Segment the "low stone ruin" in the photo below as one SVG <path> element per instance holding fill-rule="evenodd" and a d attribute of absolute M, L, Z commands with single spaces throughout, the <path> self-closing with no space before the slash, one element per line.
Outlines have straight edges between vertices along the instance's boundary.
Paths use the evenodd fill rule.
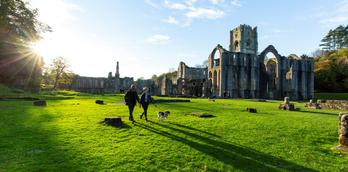
<path fill-rule="evenodd" d="M 121 117 L 107 117 L 102 121 L 100 122 L 107 125 L 109 125 L 117 127 L 122 127 L 122 122 Z"/>
<path fill-rule="evenodd" d="M 312 99 L 310 99 L 309 103 L 306 103 L 305 106 L 307 108 L 321 109 L 321 107 L 320 103 L 319 103 L 316 101 Z"/>
<path fill-rule="evenodd" d="M 47 106 L 47 102 L 44 100 L 36 100 L 38 101 L 34 101 L 33 104 L 35 106 Z"/>
<path fill-rule="evenodd" d="M 341 146 L 348 147 L 348 113 L 344 113 L 342 111 L 339 115 L 339 142 Z"/>
<path fill-rule="evenodd" d="M 344 110 L 348 110 L 348 101 L 342 100 L 319 100 L 318 99 L 317 104 L 321 109 L 327 109 Z"/>
<path fill-rule="evenodd" d="M 255 108 L 247 108 L 247 110 L 246 108 L 247 112 L 253 113 L 257 113 L 257 109 Z"/>
<path fill-rule="evenodd" d="M 279 105 L 279 109 L 281 110 L 285 110 L 294 111 L 295 109 L 295 107 L 293 103 L 290 103 L 289 98 L 290 97 L 284 97 L 284 102 Z"/>

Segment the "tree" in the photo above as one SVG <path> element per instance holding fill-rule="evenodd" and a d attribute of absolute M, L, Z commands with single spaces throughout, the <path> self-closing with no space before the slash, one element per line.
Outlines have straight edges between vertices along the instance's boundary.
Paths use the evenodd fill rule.
<path fill-rule="evenodd" d="M 332 30 L 331 28 L 329 31 L 321 41 L 320 47 L 322 47 L 322 49 L 327 51 L 330 50 L 337 50 L 341 48 L 347 48 L 348 46 L 348 25 L 346 26 L 341 25 L 336 28 Z"/>
<path fill-rule="evenodd" d="M 69 65 L 67 61 L 67 60 L 62 57 L 55 57 L 57 58 L 53 59 L 51 64 L 50 65 L 43 68 L 43 71 L 41 83 L 44 88 L 49 89 L 70 89 L 73 82 L 76 76 L 77 75 L 68 70 Z"/>
<path fill-rule="evenodd" d="M 348 48 L 340 48 L 342 49 L 327 51 L 315 52 L 315 57 L 314 59 L 315 63 L 315 67 L 314 71 L 315 75 L 315 89 L 323 91 L 348 91 Z"/>
<path fill-rule="evenodd" d="M 66 74 L 67 72 L 68 64 L 66 60 L 62 57 L 56 57 L 53 61 L 51 65 L 51 68 L 53 76 L 54 76 L 54 80 L 53 89 L 56 89 L 58 85 L 59 80 L 63 77 L 62 76 Z"/>
<path fill-rule="evenodd" d="M 10 86 L 14 86 L 26 89 L 35 90 L 39 87 L 41 72 L 43 64 L 42 58 L 31 51 L 29 46 L 31 42 L 39 40 L 41 32 L 51 31 L 50 27 L 38 21 L 38 10 L 29 8 L 29 4 L 24 2 L 21 0 L 0 0 L 0 83 L 6 84 Z"/>
<path fill-rule="evenodd" d="M 21 0 L 0 0 L 0 25 L 2 33 L 9 37 L 18 41 L 25 44 L 29 42 L 34 41 L 41 38 L 40 35 L 41 32 L 50 31 L 52 30 L 49 26 L 42 23 L 38 20 L 38 9 L 29 9 L 29 2 L 26 3 Z"/>

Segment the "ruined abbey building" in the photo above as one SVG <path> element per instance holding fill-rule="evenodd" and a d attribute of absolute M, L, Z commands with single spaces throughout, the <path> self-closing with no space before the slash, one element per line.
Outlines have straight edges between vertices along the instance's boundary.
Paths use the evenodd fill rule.
<path fill-rule="evenodd" d="M 301 59 L 294 55 L 287 57 L 280 55 L 272 45 L 269 46 L 258 55 L 257 29 L 246 25 L 241 25 L 230 32 L 230 42 L 229 51 L 225 50 L 222 46 L 218 45 L 214 48 L 208 59 L 208 76 L 212 94 L 221 97 L 244 98 L 257 98 L 280 99 L 287 96 L 295 100 L 300 99 L 309 99 L 314 97 L 314 63 L 312 59 Z M 268 53 L 272 53 L 274 58 L 267 59 L 266 56 Z M 218 51 L 218 57 L 215 57 L 215 51 Z"/>
<path fill-rule="evenodd" d="M 106 93 L 123 92 L 129 88 L 129 87 L 134 81 L 133 77 L 127 77 L 121 78 L 119 72 L 119 62 L 117 62 L 115 76 L 112 75 L 112 71 L 111 73 L 110 71 L 107 78 L 103 77 L 92 77 L 76 76 L 72 84 L 72 89 L 77 91 L 95 93 Z"/>
<path fill-rule="evenodd" d="M 242 25 L 230 31 L 230 40 L 229 51 L 218 44 L 212 51 L 208 58 L 208 67 L 205 72 L 204 69 L 186 67 L 183 63 L 179 63 L 177 88 L 179 88 L 179 93 L 186 96 L 201 95 L 205 97 L 247 98 L 280 99 L 287 96 L 294 100 L 303 99 L 310 99 L 314 97 L 314 63 L 312 58 L 300 58 L 296 55 L 284 56 L 280 55 L 274 47 L 270 45 L 258 55 L 258 38 L 257 27 L 253 28 L 247 25 Z M 266 58 L 269 53 L 273 54 L 273 58 Z"/>
<path fill-rule="evenodd" d="M 287 96 L 294 100 L 310 99 L 314 97 L 314 62 L 312 58 L 304 57 L 300 58 L 295 55 L 283 56 L 271 45 L 258 54 L 258 38 L 257 27 L 253 28 L 247 25 L 242 25 L 230 31 L 230 43 L 228 51 L 220 45 L 217 45 L 211 52 L 208 58 L 208 66 L 205 68 L 188 67 L 184 62 L 180 62 L 175 77 L 167 77 L 165 74 L 162 78 L 155 80 L 150 79 L 144 80 L 139 79 L 136 81 L 129 77 L 120 78 L 119 71 L 119 65 L 117 61 L 115 77 L 110 72 L 107 78 L 82 77 L 78 76 L 74 82 L 72 88 L 79 91 L 98 92 L 122 92 L 128 89 L 131 84 L 135 83 L 139 89 L 146 87 L 150 88 L 150 93 L 154 95 L 197 97 L 212 97 L 235 98 L 282 99 Z M 271 58 L 267 58 L 269 54 L 273 54 Z"/>

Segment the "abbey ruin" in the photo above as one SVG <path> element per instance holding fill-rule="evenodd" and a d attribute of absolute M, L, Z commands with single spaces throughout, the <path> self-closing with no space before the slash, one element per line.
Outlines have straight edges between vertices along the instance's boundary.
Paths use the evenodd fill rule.
<path fill-rule="evenodd" d="M 310 99 L 314 97 L 314 63 L 312 58 L 306 57 L 299 57 L 293 54 L 286 57 L 279 54 L 275 47 L 270 45 L 260 53 L 258 53 L 258 36 L 257 29 L 247 25 L 242 25 L 230 31 L 230 43 L 228 51 L 219 44 L 213 49 L 208 57 L 208 66 L 205 68 L 196 68 L 187 66 L 184 62 L 180 62 L 176 75 L 169 78 L 165 75 L 157 80 L 141 80 L 133 81 L 133 78 L 126 77 L 120 79 L 118 69 L 118 61 L 114 78 L 110 72 L 108 78 L 77 77 L 73 85 L 73 89 L 79 90 L 88 89 L 96 89 L 105 92 L 119 92 L 127 89 L 131 83 L 136 83 L 139 88 L 146 86 L 150 88 L 152 94 L 157 95 L 176 96 L 199 97 L 245 98 L 276 99 L 281 99 L 286 96 L 294 100 Z M 271 58 L 268 54 L 272 54 Z"/>
<path fill-rule="evenodd" d="M 90 77 L 76 76 L 72 85 L 72 89 L 78 91 L 86 92 L 101 93 L 125 92 L 124 91 L 125 89 L 126 91 L 129 87 L 134 81 L 132 77 L 128 77 L 120 78 L 119 69 L 119 62 L 117 62 L 116 65 L 116 69 L 115 76 L 112 75 L 112 71 L 111 73 L 110 71 L 107 78 L 101 77 Z"/>

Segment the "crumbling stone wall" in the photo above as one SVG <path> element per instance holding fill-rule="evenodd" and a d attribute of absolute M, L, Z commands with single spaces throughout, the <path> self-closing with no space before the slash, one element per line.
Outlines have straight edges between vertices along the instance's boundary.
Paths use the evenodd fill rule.
<path fill-rule="evenodd" d="M 213 96 L 221 97 L 244 98 L 282 99 L 284 97 L 289 97 L 293 100 L 304 99 L 310 99 L 314 97 L 314 61 L 310 58 L 300 58 L 295 55 L 291 55 L 287 57 L 280 55 L 276 49 L 271 44 L 257 56 L 257 28 L 252 28 L 246 25 L 240 25 L 239 27 L 231 31 L 230 51 L 226 50 L 219 44 L 214 48 L 208 58 L 208 81 L 212 83 L 210 89 Z M 265 59 L 268 53 L 274 54 L 274 58 L 270 59 Z"/>

